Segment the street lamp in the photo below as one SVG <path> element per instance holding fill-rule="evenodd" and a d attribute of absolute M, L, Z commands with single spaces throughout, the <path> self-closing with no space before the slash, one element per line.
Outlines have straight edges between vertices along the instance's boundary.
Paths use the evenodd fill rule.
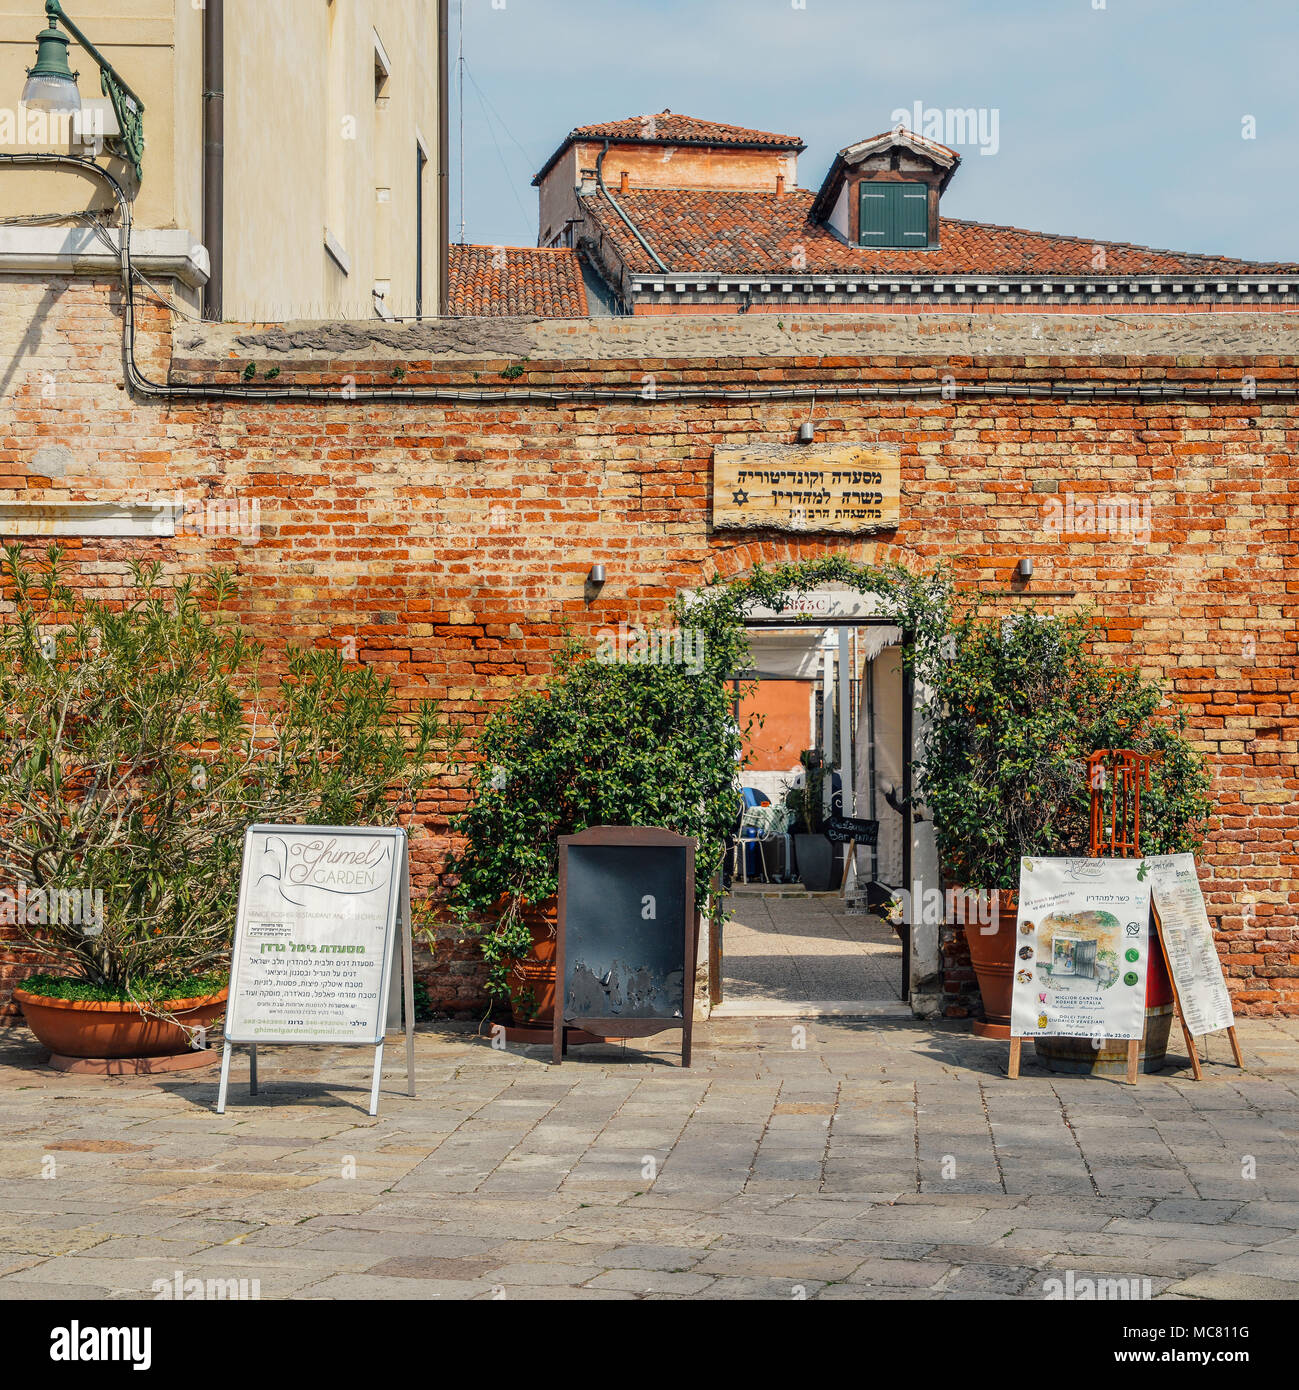
<path fill-rule="evenodd" d="M 59 0 L 44 0 L 48 26 L 37 34 L 37 62 L 28 71 L 21 101 L 28 109 L 77 115 L 82 109 L 76 74 L 71 71 L 68 61 L 69 38 L 59 31 L 60 22 L 99 67 L 102 91 L 112 104 L 119 132 L 110 142 L 113 151 L 132 165 L 137 181 L 141 181 L 144 141 L 142 120 L 145 104 L 62 9 Z"/>

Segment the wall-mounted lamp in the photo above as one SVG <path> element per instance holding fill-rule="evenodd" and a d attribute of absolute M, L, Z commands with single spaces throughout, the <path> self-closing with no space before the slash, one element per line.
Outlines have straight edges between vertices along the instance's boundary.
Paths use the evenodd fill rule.
<path fill-rule="evenodd" d="M 1016 570 L 1016 577 L 1021 580 L 1027 581 L 1033 576 L 1033 560 L 1029 557 L 1024 557 L 1019 560 Z"/>
<path fill-rule="evenodd" d="M 47 27 L 37 34 L 37 62 L 28 72 L 20 101 L 28 109 L 79 115 L 82 105 L 76 75 L 70 68 L 68 60 L 70 41 L 58 28 L 60 21 L 99 67 L 102 92 L 111 102 L 120 133 L 109 142 L 114 152 L 132 165 L 137 181 L 141 181 L 144 141 L 142 122 L 144 103 L 62 9 L 59 0 L 46 0 Z"/>
<path fill-rule="evenodd" d="M 604 564 L 593 564 L 589 572 L 587 578 L 587 582 L 593 586 L 598 586 L 603 585 L 606 581 L 606 572 Z"/>
<path fill-rule="evenodd" d="M 798 439 L 801 444 L 810 444 L 816 441 L 816 435 L 814 423 L 809 419 L 800 426 L 798 434 Z"/>

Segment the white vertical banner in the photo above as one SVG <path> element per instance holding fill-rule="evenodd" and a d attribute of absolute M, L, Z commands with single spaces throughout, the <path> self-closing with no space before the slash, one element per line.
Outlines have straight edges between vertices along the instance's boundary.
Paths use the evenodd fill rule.
<path fill-rule="evenodd" d="M 1183 1021 L 1193 1035 L 1202 1035 L 1234 1027 L 1234 1015 L 1193 857 L 1190 853 L 1154 857 L 1150 860 L 1153 900 Z"/>
<path fill-rule="evenodd" d="M 1023 858 L 1021 864 L 1010 1033 L 1015 1037 L 1080 1037 L 1109 1040 L 1140 1039 L 1144 1030 L 1147 967 L 1149 955 L 1150 863 L 1139 859 L 1089 858 Z"/>

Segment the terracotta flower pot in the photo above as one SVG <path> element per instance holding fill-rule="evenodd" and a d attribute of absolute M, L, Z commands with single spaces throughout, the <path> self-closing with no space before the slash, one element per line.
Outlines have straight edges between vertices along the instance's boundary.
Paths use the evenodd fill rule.
<path fill-rule="evenodd" d="M 160 1057 L 191 1052 L 190 1041 L 185 1029 L 168 1020 L 142 1015 L 136 1006 L 130 1003 L 68 1000 L 38 995 L 17 987 L 13 994 L 37 1040 L 58 1057 L 103 1059 Z M 161 1006 L 191 1028 L 207 1025 L 225 1012 L 228 989 L 223 989 L 215 994 L 166 1002 Z"/>
<path fill-rule="evenodd" d="M 996 924 L 970 923 L 963 928 L 983 1003 L 985 1019 L 974 1023 L 974 1031 L 979 1037 L 1009 1039 L 1017 927 L 1017 890 L 998 890 L 996 897 Z"/>
<path fill-rule="evenodd" d="M 522 911 L 523 920 L 531 932 L 532 944 L 528 955 L 515 962 L 509 971 L 508 985 L 510 992 L 512 1019 L 516 1026 L 543 1027 L 553 1025 L 556 979 L 557 899 L 553 898 L 542 903 L 525 907 Z"/>

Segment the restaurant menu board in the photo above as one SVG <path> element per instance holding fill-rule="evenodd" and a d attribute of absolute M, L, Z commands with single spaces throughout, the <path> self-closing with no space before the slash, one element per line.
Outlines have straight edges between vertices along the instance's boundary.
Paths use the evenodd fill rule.
<path fill-rule="evenodd" d="M 403 831 L 394 829 L 253 826 L 246 835 L 225 1037 L 235 1043 L 381 1044 L 385 1035 L 401 872 L 404 861 Z"/>
<path fill-rule="evenodd" d="M 571 844 L 567 848 L 563 1014 L 565 1020 L 660 1019 L 681 1021 L 686 1003 L 686 924 L 695 904 L 688 900 L 687 854 L 684 847 L 656 845 Z"/>
<path fill-rule="evenodd" d="M 1194 858 L 1190 853 L 1154 857 L 1149 861 L 1153 900 L 1183 1020 L 1194 1036 L 1234 1027 L 1234 1015 L 1197 874 Z"/>
<path fill-rule="evenodd" d="M 1147 862 L 1139 859 L 1085 858 L 1021 859 L 1011 1019 L 1012 1037 L 1078 1037 L 1113 1040 L 1139 1039 L 1143 1034 L 1149 940 L 1150 884 Z"/>

